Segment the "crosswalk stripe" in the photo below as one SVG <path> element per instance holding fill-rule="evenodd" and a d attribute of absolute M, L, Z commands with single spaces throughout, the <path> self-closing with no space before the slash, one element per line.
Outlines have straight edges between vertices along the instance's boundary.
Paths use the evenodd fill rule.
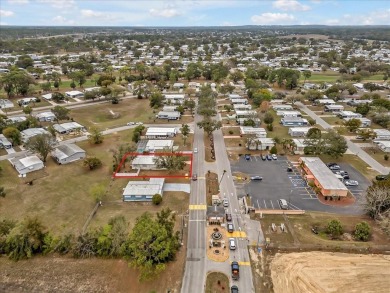
<path fill-rule="evenodd" d="M 244 266 L 250 266 L 250 262 L 246 262 L 240 261 L 239 262 L 238 261 L 239 265 Z"/>
<path fill-rule="evenodd" d="M 189 205 L 189 210 L 206 210 L 206 205 Z"/>

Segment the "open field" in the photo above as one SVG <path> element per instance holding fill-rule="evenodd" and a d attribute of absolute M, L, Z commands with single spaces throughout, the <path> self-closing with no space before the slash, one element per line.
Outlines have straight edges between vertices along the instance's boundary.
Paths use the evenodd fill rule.
<path fill-rule="evenodd" d="M 93 126 L 97 127 L 102 130 L 109 128 L 114 128 L 120 126 L 126 125 L 126 123 L 131 121 L 136 122 L 153 122 L 154 115 L 151 108 L 149 106 L 149 101 L 145 99 L 126 99 L 117 104 L 112 104 L 108 102 L 103 104 L 92 105 L 85 107 L 78 108 L 70 110 L 69 116 L 79 123 L 86 127 L 87 129 Z M 119 117 L 118 118 L 114 118 L 110 110 Z"/>
<path fill-rule="evenodd" d="M 207 275 L 205 292 L 208 293 L 219 293 L 228 292 L 230 291 L 229 284 L 229 280 L 227 276 L 225 274 L 217 272 L 212 272 Z"/>
<path fill-rule="evenodd" d="M 390 285 L 390 270 L 388 269 L 390 261 L 390 256 L 386 255 L 371 255 L 319 252 L 305 252 L 302 253 L 276 254 L 274 259 L 271 264 L 271 272 L 274 293 L 302 293 L 311 292 L 315 293 L 326 292 L 368 292 L 373 293 L 386 292 Z"/>
<path fill-rule="evenodd" d="M 390 160 L 385 160 L 384 157 L 387 154 L 390 158 L 390 154 L 384 152 L 378 148 L 364 148 L 364 152 L 365 151 L 372 157 L 381 164 L 386 167 L 390 167 Z"/>
<path fill-rule="evenodd" d="M 167 269 L 156 278 L 142 283 L 138 281 L 139 274 L 134 268 L 130 267 L 125 260 L 117 259 L 75 259 L 68 257 L 57 257 L 53 256 L 35 257 L 29 260 L 24 260 L 16 262 L 9 260 L 4 257 L 0 258 L 0 292 L 40 292 L 44 293 L 55 292 L 84 292 L 109 293 L 113 292 L 124 293 L 140 293 L 151 292 L 166 293 L 169 289 L 171 293 L 178 293 L 180 290 L 186 255 L 186 251 L 184 247 L 176 254 L 176 260 L 167 264 Z"/>

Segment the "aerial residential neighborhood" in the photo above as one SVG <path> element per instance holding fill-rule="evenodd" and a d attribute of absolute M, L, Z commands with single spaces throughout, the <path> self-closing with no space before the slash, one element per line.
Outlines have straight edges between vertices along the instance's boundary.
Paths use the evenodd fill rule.
<path fill-rule="evenodd" d="M 385 1 L 250 1 L 244 5 L 242 1 L 179 1 L 169 4 L 162 1 L 100 1 L 100 6 L 88 1 L 9 1 L 1 2 L 0 43 L 0 292 L 191 292 L 224 293 L 388 292 L 390 285 L 390 57 L 390 33 L 388 8 Z"/>

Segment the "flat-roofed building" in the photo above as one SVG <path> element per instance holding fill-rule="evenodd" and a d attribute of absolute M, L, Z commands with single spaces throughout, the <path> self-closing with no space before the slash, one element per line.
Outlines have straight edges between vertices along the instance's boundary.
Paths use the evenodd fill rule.
<path fill-rule="evenodd" d="M 23 157 L 17 157 L 10 159 L 9 160 L 11 164 L 17 171 L 20 175 L 24 175 L 31 172 L 39 170 L 44 168 L 44 164 L 43 163 L 36 155 L 31 155 L 33 156 Z"/>
<path fill-rule="evenodd" d="M 155 194 L 160 194 L 162 197 L 163 195 L 164 178 L 152 178 L 148 181 L 129 181 L 127 185 L 123 190 L 123 201 L 152 201 L 152 199 Z"/>
<path fill-rule="evenodd" d="M 363 116 L 359 113 L 357 113 L 350 111 L 342 111 L 338 112 L 337 116 L 339 116 L 341 118 L 360 118 Z"/>
<path fill-rule="evenodd" d="M 50 134 L 48 131 L 43 128 L 29 128 L 22 131 L 21 132 L 22 141 L 25 142 L 26 142 L 31 138 L 37 135 L 42 134 Z"/>
<path fill-rule="evenodd" d="M 280 124 L 282 124 L 284 126 L 289 126 L 287 127 L 294 126 L 304 126 L 309 124 L 307 119 L 306 119 L 299 117 L 290 116 L 286 116 L 281 119 Z"/>
<path fill-rule="evenodd" d="M 288 117 L 288 116 L 291 117 L 302 117 L 302 116 L 301 112 L 297 111 L 289 111 L 283 110 L 279 110 L 276 112 L 277 116 Z"/>
<path fill-rule="evenodd" d="M 333 99 L 318 99 L 314 101 L 314 104 L 319 105 L 332 105 L 336 103 Z"/>
<path fill-rule="evenodd" d="M 307 140 L 302 138 L 300 139 L 294 139 L 296 138 L 292 139 L 295 145 L 294 150 L 294 154 L 301 155 L 305 154 L 304 153 L 304 148 L 308 145 L 304 142 Z"/>
<path fill-rule="evenodd" d="M 267 135 L 267 133 L 265 129 L 264 128 L 245 126 L 240 126 L 240 131 L 241 135 L 254 135 L 259 138 L 265 138 Z"/>
<path fill-rule="evenodd" d="M 380 149 L 384 152 L 389 153 L 390 151 L 390 141 L 388 140 L 386 141 L 376 141 L 377 144 Z"/>
<path fill-rule="evenodd" d="M 245 111 L 253 109 L 251 108 L 253 107 L 249 104 L 235 104 L 234 103 L 233 108 L 235 112 L 240 111 Z"/>
<path fill-rule="evenodd" d="M 232 104 L 239 104 L 246 105 L 248 104 L 248 100 L 244 98 L 235 98 L 231 99 Z"/>
<path fill-rule="evenodd" d="M 136 156 L 131 163 L 132 169 L 149 170 L 158 170 L 154 160 L 156 159 L 156 157 L 152 155 L 139 155 L 141 156 Z"/>
<path fill-rule="evenodd" d="M 255 138 L 249 142 L 247 144 L 248 149 L 251 150 L 270 150 L 274 145 L 275 147 L 275 142 L 273 138 L 268 138 L 264 137 L 266 138 Z"/>
<path fill-rule="evenodd" d="M 308 132 L 312 127 L 292 127 L 288 129 L 288 134 L 293 137 L 304 137 L 306 136 Z"/>
<path fill-rule="evenodd" d="M 149 127 L 146 132 L 145 137 L 148 139 L 158 139 L 171 138 L 175 136 L 176 136 L 178 130 L 174 127 Z"/>
<path fill-rule="evenodd" d="M 48 111 L 46 112 L 42 112 L 35 115 L 35 119 L 36 118 L 41 122 L 50 122 L 55 120 L 56 118 L 55 114 L 52 112 Z"/>
<path fill-rule="evenodd" d="M 170 104 L 176 105 L 180 105 L 184 103 L 185 99 L 185 94 L 165 94 L 164 97 L 166 102 Z"/>
<path fill-rule="evenodd" d="M 55 159 L 58 164 L 67 164 L 75 161 L 80 160 L 86 157 L 86 153 L 85 150 L 74 144 L 64 144 L 57 147 L 52 151 L 51 156 Z"/>
<path fill-rule="evenodd" d="M 286 111 L 293 110 L 293 107 L 291 105 L 283 104 L 279 104 L 277 105 L 273 105 L 272 108 L 276 111 Z"/>
<path fill-rule="evenodd" d="M 320 192 L 322 196 L 327 197 L 346 197 L 348 194 L 348 189 L 336 176 L 322 161 L 319 157 L 300 157 L 299 161 L 305 180 L 309 182 L 313 182 Z"/>
<path fill-rule="evenodd" d="M 11 149 L 12 147 L 12 143 L 2 134 L 0 134 L 0 148 Z"/>
<path fill-rule="evenodd" d="M 324 108 L 324 112 L 327 112 L 336 113 L 340 112 L 344 110 L 344 106 L 342 105 L 338 105 L 332 104 L 330 105 L 325 105 Z"/>
<path fill-rule="evenodd" d="M 6 123 L 16 123 L 23 122 L 27 120 L 27 118 L 23 116 L 16 116 L 12 117 L 7 117 L 6 121 L 8 122 Z"/>
<path fill-rule="evenodd" d="M 85 127 L 82 125 L 76 122 L 65 122 L 67 123 L 58 124 L 54 124 L 53 127 L 58 133 L 63 134 L 68 134 L 74 132 L 82 132 L 86 131 Z"/>
<path fill-rule="evenodd" d="M 181 115 L 180 112 L 176 111 L 168 111 L 170 112 L 164 111 L 160 111 L 156 116 L 156 118 L 161 119 L 173 120 L 177 120 L 180 119 Z"/>
<path fill-rule="evenodd" d="M 160 140 L 156 139 L 158 140 L 142 140 L 138 142 L 137 146 L 137 150 L 139 153 L 146 152 L 150 152 L 161 151 L 166 149 L 168 150 L 172 150 L 174 146 L 174 141 L 172 140 Z"/>

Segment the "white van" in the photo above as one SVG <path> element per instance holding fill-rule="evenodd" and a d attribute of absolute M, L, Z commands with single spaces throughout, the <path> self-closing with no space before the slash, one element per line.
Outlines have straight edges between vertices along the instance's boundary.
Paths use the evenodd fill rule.
<path fill-rule="evenodd" d="M 288 209 L 288 204 L 286 200 L 285 199 L 281 199 L 279 200 L 279 204 L 281 208 L 281 209 L 286 210 Z"/>

